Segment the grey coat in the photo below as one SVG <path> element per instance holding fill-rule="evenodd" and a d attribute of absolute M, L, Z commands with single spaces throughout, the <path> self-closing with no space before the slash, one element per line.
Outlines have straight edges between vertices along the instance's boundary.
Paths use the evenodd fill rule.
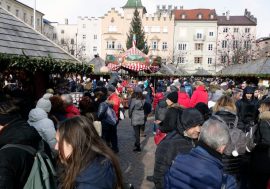
<path fill-rule="evenodd" d="M 129 108 L 129 116 L 131 119 L 131 125 L 134 126 L 140 125 L 144 125 L 145 121 L 145 117 L 144 108 L 145 101 L 143 100 L 135 99 L 137 98 L 132 98 L 131 101 Z"/>

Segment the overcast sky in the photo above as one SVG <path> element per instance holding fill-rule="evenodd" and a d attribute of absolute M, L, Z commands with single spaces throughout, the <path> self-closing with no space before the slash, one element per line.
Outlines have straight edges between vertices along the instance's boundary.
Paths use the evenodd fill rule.
<path fill-rule="evenodd" d="M 257 31 L 257 37 L 269 36 L 270 32 L 270 0 L 142 0 L 143 5 L 146 7 L 148 13 L 153 13 L 157 5 L 167 5 L 180 6 L 184 6 L 184 9 L 201 8 L 205 8 L 216 9 L 217 14 L 220 15 L 228 10 L 229 10 L 231 15 L 243 15 L 246 7 L 258 20 Z M 37 9 L 45 14 L 45 18 L 51 21 L 55 21 L 57 22 L 64 23 L 64 19 L 68 18 L 70 23 L 75 23 L 78 16 L 98 17 L 102 16 L 109 10 L 113 7 L 121 11 L 121 7 L 124 6 L 127 0 L 36 0 L 37 5 Z M 17 0 L 33 7 L 34 5 L 34 0 Z"/>

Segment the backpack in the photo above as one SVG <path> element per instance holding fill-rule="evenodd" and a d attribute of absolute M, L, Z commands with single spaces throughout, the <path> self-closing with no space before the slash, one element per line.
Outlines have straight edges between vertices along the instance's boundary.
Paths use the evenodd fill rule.
<path fill-rule="evenodd" d="M 26 151 L 32 155 L 35 156 L 32 168 L 27 180 L 25 184 L 23 189 L 56 189 L 56 180 L 55 182 L 56 173 L 53 166 L 51 161 L 47 154 L 45 153 L 44 148 L 44 141 L 39 142 L 39 146 L 38 150 L 37 150 L 32 147 L 28 145 L 14 144 L 8 144 L 2 147 L 0 150 L 7 148 L 13 147 L 14 148 L 18 148 Z"/>
<path fill-rule="evenodd" d="M 211 116 L 213 117 L 220 121 L 228 126 L 230 136 L 231 140 L 230 141 L 227 145 L 225 149 L 224 154 L 229 156 L 233 155 L 235 157 L 239 156 L 237 155 L 241 155 L 245 154 L 247 145 L 248 145 L 249 141 L 249 137 L 246 136 L 246 133 L 241 130 L 237 128 L 238 121 L 238 117 L 236 116 L 234 123 L 229 125 L 219 116 L 214 114 L 214 115 Z"/>

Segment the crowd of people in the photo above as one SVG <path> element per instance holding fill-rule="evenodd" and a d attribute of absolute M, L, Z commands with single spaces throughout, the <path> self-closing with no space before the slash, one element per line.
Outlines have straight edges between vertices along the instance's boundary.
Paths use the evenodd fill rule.
<path fill-rule="evenodd" d="M 141 146 L 141 138 L 146 136 L 144 132 L 149 117 L 154 117 L 154 121 L 151 125 L 157 146 L 154 159 L 155 161 L 153 175 L 148 175 L 147 180 L 155 183 L 155 189 L 192 188 L 265 189 L 270 188 L 270 97 L 266 88 L 253 83 L 242 82 L 238 83 L 230 79 L 223 80 L 212 78 L 204 79 L 186 78 L 152 81 L 147 79 L 140 81 L 121 79 L 118 75 L 114 75 L 107 82 L 85 79 L 84 85 L 79 86 L 84 95 L 80 100 L 78 106 L 74 105 L 74 100 L 69 92 L 55 89 L 48 89 L 25 116 L 26 108 L 20 105 L 24 101 L 12 92 L 0 92 L 0 188 L 23 188 L 27 181 L 35 159 L 33 155 L 22 149 L 6 145 L 13 144 L 25 145 L 38 150 L 40 141 L 45 141 L 45 151 L 57 171 L 56 182 L 59 188 L 72 189 L 96 188 L 121 189 L 126 187 L 123 180 L 120 166 L 117 157 L 119 151 L 117 129 L 119 122 L 124 119 L 130 119 L 134 132 L 134 153 L 139 153 L 143 150 Z M 76 91 L 76 83 L 70 82 L 71 91 Z M 126 114 L 124 108 L 128 108 Z"/>

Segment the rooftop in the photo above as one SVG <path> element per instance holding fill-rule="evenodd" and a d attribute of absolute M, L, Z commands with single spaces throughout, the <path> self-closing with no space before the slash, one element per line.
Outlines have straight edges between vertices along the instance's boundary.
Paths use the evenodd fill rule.
<path fill-rule="evenodd" d="M 229 19 L 227 19 L 227 16 L 219 16 L 217 17 L 218 21 L 218 25 L 236 25 L 251 26 L 255 26 L 257 25 L 256 22 L 253 21 L 246 16 L 229 16 Z"/>
<path fill-rule="evenodd" d="M 124 8 L 144 8 L 144 6 L 142 4 L 141 0 L 128 0 L 128 1 L 125 5 L 125 6 L 122 7 Z"/>
<path fill-rule="evenodd" d="M 174 11 L 175 16 L 175 20 L 215 20 L 217 19 L 216 14 L 216 13 L 215 9 L 179 9 Z"/>

